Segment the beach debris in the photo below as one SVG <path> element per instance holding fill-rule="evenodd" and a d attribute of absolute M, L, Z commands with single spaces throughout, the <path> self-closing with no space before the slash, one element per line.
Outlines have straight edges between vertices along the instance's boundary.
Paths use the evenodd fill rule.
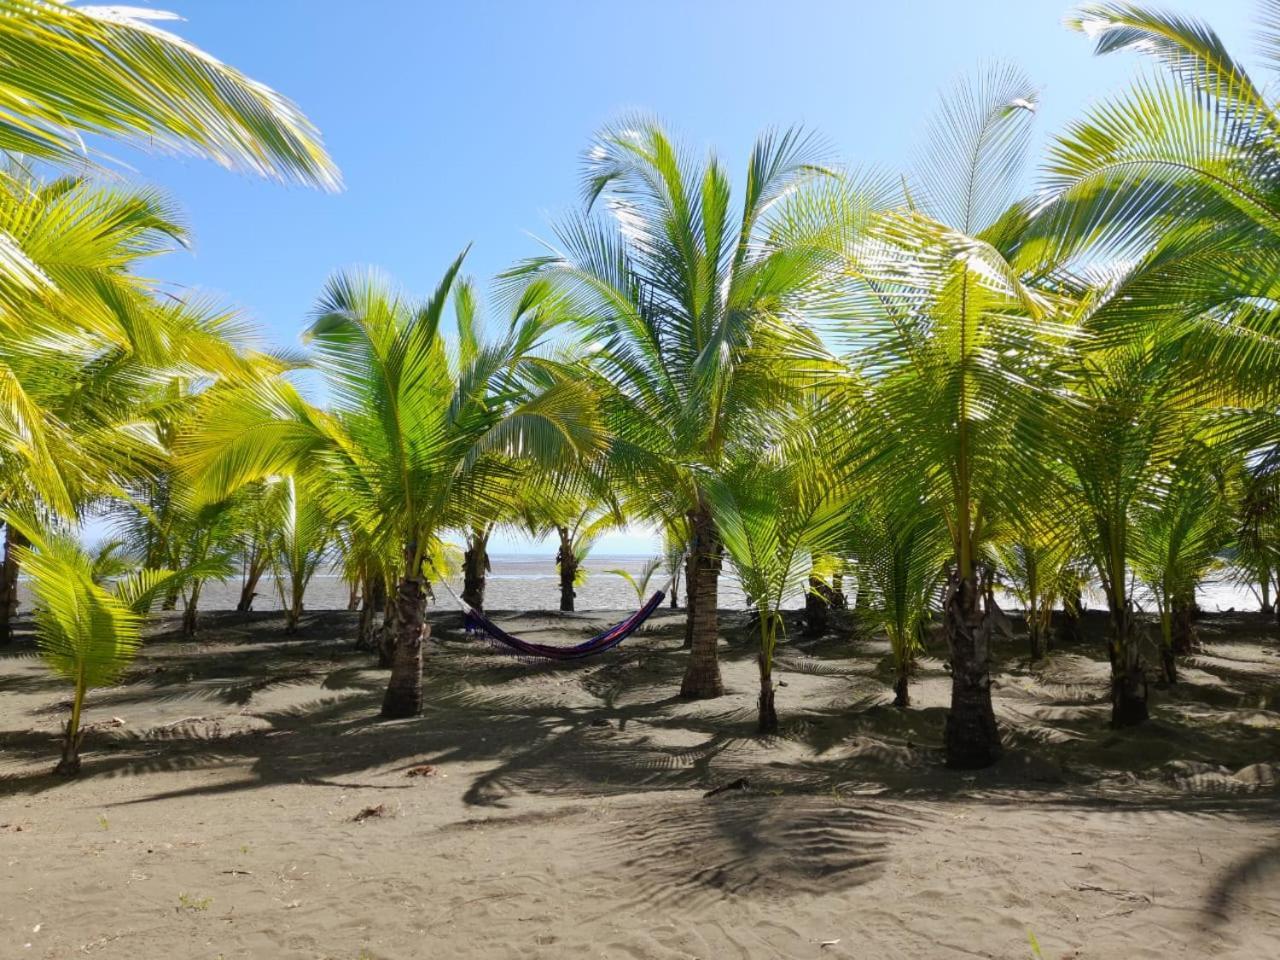
<path fill-rule="evenodd" d="M 1073 885 L 1075 890 L 1083 892 L 1099 892 L 1129 902 L 1140 902 L 1153 903 L 1152 898 L 1144 894 L 1122 890 L 1114 890 L 1091 884 L 1085 883 Z"/>
<path fill-rule="evenodd" d="M 409 768 L 406 773 L 407 777 L 428 777 L 435 776 L 438 772 L 435 766 L 428 764 L 422 764 Z"/>
<path fill-rule="evenodd" d="M 702 795 L 704 799 L 713 797 L 717 795 L 730 791 L 749 789 L 749 781 L 744 776 L 727 783 L 713 788 Z"/>
<path fill-rule="evenodd" d="M 389 811 L 385 804 L 378 804 L 378 805 L 365 808 L 358 813 L 353 818 L 353 822 L 362 822 L 367 819 L 384 817 L 389 815 Z"/>

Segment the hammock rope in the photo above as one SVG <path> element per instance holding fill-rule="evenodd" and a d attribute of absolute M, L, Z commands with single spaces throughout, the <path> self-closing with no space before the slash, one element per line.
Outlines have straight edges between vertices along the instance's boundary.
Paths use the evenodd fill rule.
<path fill-rule="evenodd" d="M 481 633 L 519 655 L 564 661 L 583 658 L 603 653 L 616 647 L 638 630 L 660 606 L 680 569 L 678 564 L 675 572 L 664 589 L 657 591 L 631 616 L 579 644 L 567 647 L 525 641 L 505 631 L 478 610 L 460 598 L 446 582 L 442 582 L 448 592 L 463 611 L 468 634 Z"/>

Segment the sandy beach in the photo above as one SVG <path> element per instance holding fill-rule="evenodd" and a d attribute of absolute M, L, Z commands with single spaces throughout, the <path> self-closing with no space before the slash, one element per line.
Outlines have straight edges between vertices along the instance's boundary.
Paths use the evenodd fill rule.
<path fill-rule="evenodd" d="M 724 699 L 690 703 L 677 699 L 683 612 L 664 610 L 641 635 L 606 657 L 565 665 L 528 664 L 461 636 L 457 614 L 434 611 L 435 639 L 428 650 L 425 715 L 393 724 L 377 720 L 385 674 L 352 648 L 353 614 L 310 612 L 298 637 L 285 637 L 277 614 L 209 613 L 195 642 L 181 640 L 167 617 L 121 684 L 89 695 L 83 777 L 70 784 L 50 776 L 69 693 L 43 671 L 27 638 L 0 654 L 0 830 L 4 854 L 0 902 L 0 956 L 43 958 L 507 958 L 1031 958 L 1030 932 L 1046 958 L 1270 957 L 1280 954 L 1280 650 L 1274 629 L 1255 615 L 1208 617 L 1178 689 L 1156 691 L 1153 722 L 1131 732 L 1109 730 L 1100 615 L 1087 622 L 1092 640 L 1029 668 L 1016 642 L 1003 652 L 994 693 L 1008 753 L 995 769 L 964 775 L 943 768 L 939 746 L 950 684 L 935 646 L 921 665 L 909 712 L 892 709 L 886 643 L 847 635 L 785 644 L 778 659 L 780 738 L 754 738 L 755 662 L 740 614 L 726 613 Z M 621 614 L 495 613 L 512 630 L 550 642 L 572 642 Z"/>

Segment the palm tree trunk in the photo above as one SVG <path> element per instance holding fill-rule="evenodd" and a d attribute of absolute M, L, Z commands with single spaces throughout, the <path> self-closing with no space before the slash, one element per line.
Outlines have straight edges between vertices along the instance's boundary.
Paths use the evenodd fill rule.
<path fill-rule="evenodd" d="M 679 572 L 677 568 L 676 575 L 672 577 L 670 590 L 669 601 L 670 609 L 678 609 L 679 605 L 678 595 L 679 587 Z"/>
<path fill-rule="evenodd" d="M 943 612 L 944 626 L 950 653 L 952 680 L 951 707 L 946 719 L 944 736 L 947 764 L 957 769 L 977 769 L 991 765 L 1002 756 L 1002 747 L 991 701 L 989 663 L 992 620 L 982 601 L 985 591 L 981 590 L 976 577 L 962 577 L 953 570 Z"/>
<path fill-rule="evenodd" d="M 1131 603 L 1125 601 L 1121 603 L 1111 602 L 1111 636 L 1109 640 L 1109 654 L 1112 670 L 1112 727 L 1138 726 L 1148 718 L 1148 688 L 1141 660 L 1136 625 L 1133 619 Z"/>
<path fill-rule="evenodd" d="M 354 579 L 349 582 L 349 595 L 347 608 L 348 612 L 353 612 L 360 609 L 363 586 L 360 579 Z"/>
<path fill-rule="evenodd" d="M 1264 568 L 1259 579 L 1260 589 L 1260 612 L 1264 614 L 1273 614 L 1274 608 L 1271 599 L 1271 579 L 1272 573 L 1269 568 Z"/>
<path fill-rule="evenodd" d="M 761 652 L 758 658 L 760 678 L 760 691 L 758 701 L 758 734 L 763 735 L 776 735 L 779 731 L 779 722 L 775 705 L 775 692 L 771 678 L 771 657 Z"/>
<path fill-rule="evenodd" d="M 386 586 L 381 576 L 367 577 L 362 590 L 362 599 L 357 636 L 357 648 L 371 650 L 376 648 L 374 623 L 376 614 L 379 609 L 386 609 Z"/>
<path fill-rule="evenodd" d="M 683 649 L 692 649 L 694 615 L 697 604 L 697 566 L 695 552 L 692 548 L 685 559 L 686 607 L 686 619 Z"/>
<path fill-rule="evenodd" d="M 397 597 L 396 593 L 388 592 L 384 599 L 383 619 L 378 637 L 379 667 L 390 668 L 393 664 L 393 656 L 396 643 Z"/>
<path fill-rule="evenodd" d="M 724 691 L 717 657 L 718 631 L 718 580 L 721 564 L 721 546 L 709 507 L 704 504 L 694 514 L 692 551 L 695 563 L 696 602 L 691 605 L 689 620 L 691 626 L 689 663 L 681 685 L 680 696 L 690 699 L 709 699 L 721 696 Z"/>
<path fill-rule="evenodd" d="M 66 724 L 62 756 L 54 771 L 58 775 L 70 777 L 78 775 L 81 765 L 79 750 L 83 737 L 80 728 L 80 721 L 86 689 L 84 669 L 82 664 L 77 681 L 71 716 Z"/>
<path fill-rule="evenodd" d="M 267 557 L 265 551 L 260 550 L 255 542 L 250 547 L 244 568 L 245 574 L 236 608 L 237 612 L 248 612 L 252 610 L 253 600 L 261 577 L 265 570 Z"/>
<path fill-rule="evenodd" d="M 19 603 L 18 599 L 19 563 L 15 549 L 29 545 L 27 540 L 13 525 L 6 525 L 4 540 L 4 553 L 3 564 L 0 568 L 0 617 L 4 618 L 0 626 L 0 644 L 12 642 Z"/>
<path fill-rule="evenodd" d="M 560 544 L 556 559 L 559 572 L 560 590 L 560 612 L 572 612 L 575 608 L 575 595 L 574 584 L 578 570 L 577 559 L 568 528 L 560 525 L 557 529 L 560 540 Z"/>
<path fill-rule="evenodd" d="M 831 607 L 832 589 L 818 577 L 810 577 L 805 602 L 804 632 L 806 636 L 819 637 L 827 633 L 829 626 L 829 611 Z"/>
<path fill-rule="evenodd" d="M 1186 598 L 1174 600 L 1172 614 L 1172 647 L 1175 654 L 1184 655 L 1191 653 L 1198 644 L 1198 634 L 1194 622 L 1196 608 L 1193 600 Z"/>
<path fill-rule="evenodd" d="M 400 580 L 394 600 L 394 649 L 391 655 L 391 673 L 382 708 L 382 717 L 392 719 L 416 716 L 422 711 L 422 643 L 430 631 L 425 619 L 427 595 L 422 581 L 417 577 L 406 576 Z"/>
<path fill-rule="evenodd" d="M 910 705 L 909 683 L 910 663 L 904 663 L 898 667 L 897 675 L 894 684 L 894 707 L 901 709 L 907 709 Z"/>
<path fill-rule="evenodd" d="M 465 552 L 464 556 L 462 600 L 470 606 L 483 612 L 486 587 L 486 575 L 489 568 L 489 561 L 487 553 L 487 537 L 478 537 L 472 540 L 471 545 Z"/>
<path fill-rule="evenodd" d="M 191 592 L 184 606 L 182 625 L 182 635 L 190 637 L 194 636 L 198 629 L 198 603 L 202 585 L 202 581 L 197 580 L 192 583 Z"/>

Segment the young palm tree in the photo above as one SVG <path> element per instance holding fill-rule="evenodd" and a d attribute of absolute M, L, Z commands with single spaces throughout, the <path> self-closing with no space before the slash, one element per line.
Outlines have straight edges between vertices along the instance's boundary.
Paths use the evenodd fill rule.
<path fill-rule="evenodd" d="M 883 502 L 871 497 L 869 502 L 855 506 L 847 536 L 860 576 L 858 593 L 864 605 L 861 617 L 884 629 L 889 639 L 895 669 L 894 706 L 906 709 L 910 704 L 909 684 L 923 636 L 938 605 L 947 562 L 951 557 L 951 543 L 941 517 L 937 512 L 914 510 L 899 516 L 895 502 Z"/>
<path fill-rule="evenodd" d="M 1191 440 L 1174 457 L 1135 510 L 1133 543 L 1134 569 L 1139 579 L 1151 590 L 1160 617 L 1164 679 L 1169 684 L 1177 683 L 1176 655 L 1190 652 L 1195 642 L 1194 613 L 1196 589 L 1217 562 L 1231 534 L 1230 490 L 1222 451 Z"/>
<path fill-rule="evenodd" d="M 303 608 L 305 591 L 317 570 L 329 557 L 333 540 L 333 525 L 321 507 L 317 493 L 311 486 L 324 478 L 286 476 L 277 481 L 281 489 L 278 518 L 279 523 L 271 538 L 271 565 L 286 618 L 286 633 L 296 632 Z"/>
<path fill-rule="evenodd" d="M 545 335 L 558 318 L 553 302 L 533 296 L 524 300 L 508 334 L 492 343 L 471 345 L 464 335 L 452 352 L 441 330 L 441 319 L 462 258 L 448 269 L 435 294 L 423 304 L 410 300 L 377 276 L 348 274 L 334 277 L 319 302 L 308 334 L 314 366 L 324 378 L 333 404 L 332 412 L 317 411 L 284 382 L 210 398 L 216 414 L 205 416 L 203 429 L 187 441 L 183 459 L 189 473 L 214 499 L 264 476 L 316 465 L 325 472 L 318 485 L 326 511 L 338 522 L 356 526 L 375 543 L 396 543 L 401 555 L 393 607 L 394 651 L 383 716 L 402 717 L 419 714 L 422 701 L 422 652 L 428 584 L 425 565 L 444 531 L 467 526 L 508 488 L 513 456 L 548 466 L 561 466 L 577 455 L 595 453 L 602 439 L 591 389 L 541 349 Z"/>
<path fill-rule="evenodd" d="M 187 572 L 141 569 L 122 563 L 115 551 L 94 554 L 86 551 L 72 535 L 43 529 L 32 516 L 7 512 L 6 521 L 21 530 L 29 545 L 18 549 L 20 561 L 29 574 L 36 605 L 35 620 L 37 648 L 50 670 L 75 685 L 71 713 L 64 731 L 63 754 L 54 772 L 71 777 L 80 772 L 81 720 L 87 690 L 114 683 L 133 658 L 141 642 L 140 629 L 142 616 L 173 581 L 185 581 Z M 114 581 L 109 587 L 103 582 L 110 577 Z"/>
<path fill-rule="evenodd" d="M 1114 347 L 1096 342 L 1084 355 L 1075 376 L 1076 399 L 1059 414 L 1065 430 L 1059 447 L 1074 486 L 1071 497 L 1082 506 L 1085 546 L 1106 595 L 1110 621 L 1108 647 L 1112 670 L 1112 725 L 1131 726 L 1146 721 L 1148 688 L 1130 588 L 1135 511 L 1154 483 L 1169 468 L 1191 411 L 1185 406 L 1185 381 L 1177 375 L 1182 346 L 1178 341 L 1123 343 Z M 1103 325 L 1096 316 L 1090 320 L 1095 330 Z"/>
<path fill-rule="evenodd" d="M 946 101 L 917 182 L 908 182 L 908 206 L 883 216 L 851 254 L 847 270 L 860 295 L 859 314 L 848 330 L 854 340 L 853 366 L 867 380 L 861 468 L 874 484 L 897 499 L 895 514 L 934 510 L 951 533 L 952 550 L 943 621 L 950 652 L 953 696 L 944 734 L 948 763 L 964 768 L 987 766 L 1000 756 L 1001 746 L 990 697 L 989 652 L 997 612 L 990 608 L 984 551 L 997 525 L 1016 519 L 1028 490 L 1045 481 L 1053 423 L 1050 414 L 1061 379 L 1057 371 L 1072 341 L 1073 302 L 1018 266 L 1028 218 L 1017 175 L 1027 142 L 1035 92 L 1019 74 L 1006 68 L 990 72 Z M 922 503 L 917 492 L 922 481 L 928 491 Z"/>
<path fill-rule="evenodd" d="M 1063 487 L 1045 487 L 1060 503 L 1043 505 L 1029 512 L 1004 541 L 996 543 L 994 551 L 1003 585 L 1025 613 L 1029 659 L 1034 662 L 1046 654 L 1052 635 L 1052 616 L 1054 608 L 1065 603 L 1078 577 L 1076 571 L 1083 552 L 1078 520 L 1062 508 Z"/>
<path fill-rule="evenodd" d="M 713 509 L 718 531 L 743 589 L 755 605 L 760 636 L 759 664 L 758 733 L 768 735 L 777 734 L 779 727 L 772 676 L 773 655 L 783 627 L 783 604 L 802 597 L 807 589 L 814 557 L 828 556 L 838 544 L 845 520 L 844 504 L 832 471 L 822 467 L 805 426 L 790 444 L 774 450 L 764 462 L 755 459 L 734 464 L 728 472 L 704 484 Z"/>
<path fill-rule="evenodd" d="M 717 658 L 717 598 L 722 549 L 711 504 L 698 478 L 721 468 L 737 449 L 759 449 L 762 421 L 827 360 L 820 340 L 802 325 L 827 277 L 830 253 L 810 237 L 791 242 L 780 235 L 773 215 L 779 200 L 822 179 L 817 141 L 795 129 L 758 138 L 750 156 L 740 208 L 734 212 L 729 176 L 716 157 L 698 163 L 654 121 L 634 117 L 601 131 L 588 152 L 582 181 L 586 212 L 559 225 L 554 250 L 512 272 L 513 280 L 546 279 L 565 295 L 592 343 L 592 365 L 612 388 L 604 399 L 606 416 L 615 437 L 610 456 L 614 483 L 637 494 L 627 498 L 645 509 L 636 519 L 656 521 L 678 514 L 689 517 L 692 574 L 687 585 L 692 650 L 680 692 L 687 697 L 717 697 L 723 690 Z"/>

